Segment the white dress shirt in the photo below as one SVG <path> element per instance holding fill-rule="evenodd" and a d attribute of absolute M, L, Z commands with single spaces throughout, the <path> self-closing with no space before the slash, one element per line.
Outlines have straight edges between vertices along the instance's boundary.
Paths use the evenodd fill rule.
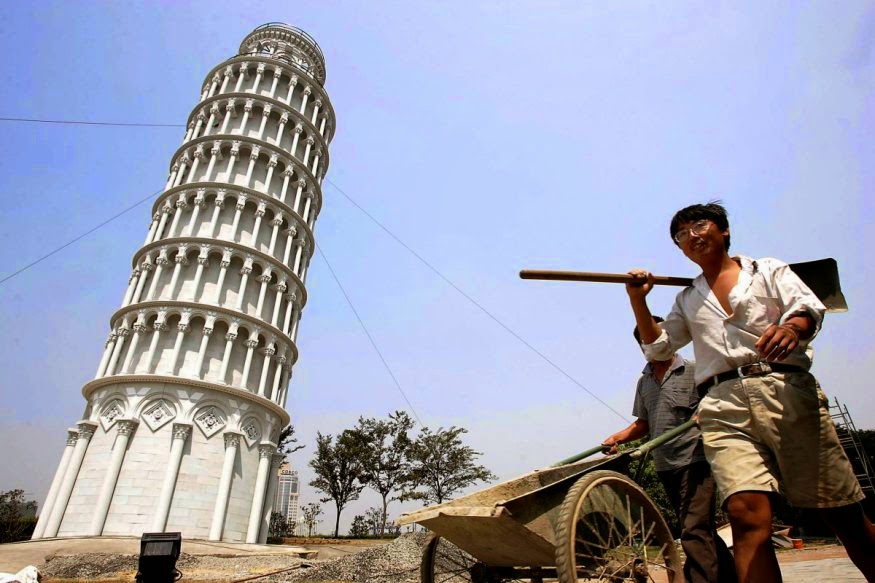
<path fill-rule="evenodd" d="M 826 309 L 817 297 L 785 263 L 773 258 L 754 260 L 745 256 L 733 257 L 741 266 L 738 281 L 727 297 L 734 313 L 729 317 L 711 290 L 703 274 L 695 278 L 692 286 L 686 288 L 677 295 L 674 306 L 664 322 L 660 323 L 662 333 L 653 343 L 642 345 L 647 360 L 668 360 L 681 347 L 692 341 L 696 364 L 696 382 L 700 383 L 714 375 L 762 360 L 754 345 L 770 325 L 783 323 L 792 316 L 807 312 L 813 319 L 816 327 L 811 337 L 801 342 L 781 363 L 809 370 L 813 354 L 809 344 L 819 329 Z"/>

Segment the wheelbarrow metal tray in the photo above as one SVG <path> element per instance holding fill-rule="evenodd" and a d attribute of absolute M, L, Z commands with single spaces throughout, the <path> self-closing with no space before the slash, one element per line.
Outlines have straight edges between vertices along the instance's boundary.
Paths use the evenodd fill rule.
<path fill-rule="evenodd" d="M 551 566 L 555 564 L 554 524 L 567 491 L 581 475 L 597 467 L 607 469 L 623 464 L 626 456 L 619 455 L 538 470 L 441 504 L 404 514 L 396 522 L 401 525 L 417 522 L 451 542 L 485 564 L 493 566 Z"/>

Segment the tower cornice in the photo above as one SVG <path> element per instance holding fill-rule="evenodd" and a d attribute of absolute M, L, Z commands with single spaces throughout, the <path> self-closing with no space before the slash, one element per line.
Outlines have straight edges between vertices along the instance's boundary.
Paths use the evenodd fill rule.
<path fill-rule="evenodd" d="M 119 320 L 123 320 L 126 315 L 152 309 L 164 312 L 190 310 L 192 317 L 201 316 L 205 317 L 210 313 L 226 315 L 230 320 L 239 320 L 240 324 L 246 323 L 251 328 L 259 329 L 279 339 L 281 338 L 290 350 L 292 357 L 288 360 L 291 366 L 297 361 L 298 351 L 294 340 L 277 327 L 264 320 L 257 318 L 238 310 L 196 302 L 192 302 L 168 300 L 152 300 L 154 301 L 141 302 L 120 308 L 110 317 L 110 327 L 114 329 L 120 327 L 115 325 Z"/>
<path fill-rule="evenodd" d="M 159 213 L 166 202 L 178 197 L 181 192 L 194 191 L 201 189 L 225 190 L 226 194 L 240 193 L 254 199 L 278 206 L 286 215 L 293 217 L 298 221 L 298 227 L 303 228 L 309 244 L 312 245 L 314 241 L 314 235 L 308 224 L 304 220 L 300 213 L 295 212 L 292 206 L 266 193 L 247 187 L 220 182 L 192 182 L 173 187 L 160 195 L 153 204 L 152 214 Z M 212 239 L 218 243 L 224 241 L 217 239 Z M 321 189 L 317 190 L 321 200 Z"/>
<path fill-rule="evenodd" d="M 289 423 L 291 416 L 282 408 L 270 400 L 245 390 L 231 386 L 194 379 L 165 375 L 153 375 L 132 374 L 128 375 L 118 375 L 96 379 L 85 384 L 82 389 L 82 394 L 86 399 L 90 399 L 91 395 L 100 388 L 115 384 L 148 383 L 186 386 L 196 388 L 202 388 L 230 395 L 260 406 L 278 416 L 283 426 Z"/>
<path fill-rule="evenodd" d="M 301 291 L 301 306 L 305 305 L 307 300 L 306 289 L 302 280 L 293 270 L 276 258 L 243 244 L 226 240 L 197 237 L 176 237 L 159 240 L 143 246 L 134 256 L 132 262 L 132 267 L 137 268 L 148 254 L 165 247 L 178 247 L 183 244 L 194 247 L 210 247 L 218 250 L 226 247 L 234 249 L 258 259 L 271 265 L 271 267 L 280 271 L 289 277 L 294 285 Z"/>
<path fill-rule="evenodd" d="M 266 141 L 237 134 L 217 134 L 192 139 L 178 148 L 171 158 L 169 169 L 172 169 L 173 165 L 182 160 L 190 150 L 194 150 L 200 145 L 216 141 L 239 142 L 253 148 L 257 147 L 261 153 L 271 152 L 276 154 L 284 161 L 290 161 L 297 172 L 300 168 L 306 174 L 306 178 L 310 184 L 318 189 L 321 196 L 321 184 L 308 168 L 292 154 Z M 327 166 L 325 166 L 325 172 L 327 172 Z"/>
<path fill-rule="evenodd" d="M 193 109 L 186 121 L 186 125 L 196 120 L 203 110 L 209 110 L 212 105 L 231 99 L 241 100 L 237 103 L 243 103 L 247 98 L 263 105 L 267 105 L 289 114 L 295 118 L 296 122 L 305 125 L 310 135 L 320 140 L 322 148 L 327 149 L 331 140 L 320 134 L 318 129 L 309 118 L 304 115 L 297 109 L 283 101 L 271 97 L 243 92 L 237 93 L 228 93 L 216 95 L 201 102 Z M 290 127 L 294 127 L 293 123 Z M 213 136 L 205 136 L 208 138 Z"/>

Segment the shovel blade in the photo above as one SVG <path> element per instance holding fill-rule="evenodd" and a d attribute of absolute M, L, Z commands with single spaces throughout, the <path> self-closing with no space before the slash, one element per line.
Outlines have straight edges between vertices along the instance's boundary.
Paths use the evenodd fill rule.
<path fill-rule="evenodd" d="M 839 278 L 837 262 L 832 258 L 791 264 L 790 267 L 823 303 L 829 312 L 848 312 L 848 305 L 842 292 Z"/>

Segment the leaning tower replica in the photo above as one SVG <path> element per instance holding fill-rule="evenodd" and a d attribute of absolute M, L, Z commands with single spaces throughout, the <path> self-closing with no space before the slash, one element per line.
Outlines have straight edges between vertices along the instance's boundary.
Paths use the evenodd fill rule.
<path fill-rule="evenodd" d="M 172 155 L 165 191 L 157 198 L 144 244 L 133 254 L 133 270 L 120 306 L 110 317 L 110 331 L 95 377 L 81 389 L 87 402 L 83 418 L 72 428 L 32 538 L 140 534 L 144 532 L 181 531 L 184 537 L 255 543 L 265 541 L 274 494 L 278 435 L 290 419 L 284 407 L 297 351 L 295 341 L 306 294 L 304 284 L 314 245 L 313 228 L 322 204 L 321 183 L 328 166 L 328 146 L 335 129 L 335 115 L 323 87 L 326 77 L 324 58 L 316 42 L 303 31 L 279 22 L 255 28 L 241 43 L 239 53 L 208 72 L 200 99 L 190 114 L 181 147 Z"/>

